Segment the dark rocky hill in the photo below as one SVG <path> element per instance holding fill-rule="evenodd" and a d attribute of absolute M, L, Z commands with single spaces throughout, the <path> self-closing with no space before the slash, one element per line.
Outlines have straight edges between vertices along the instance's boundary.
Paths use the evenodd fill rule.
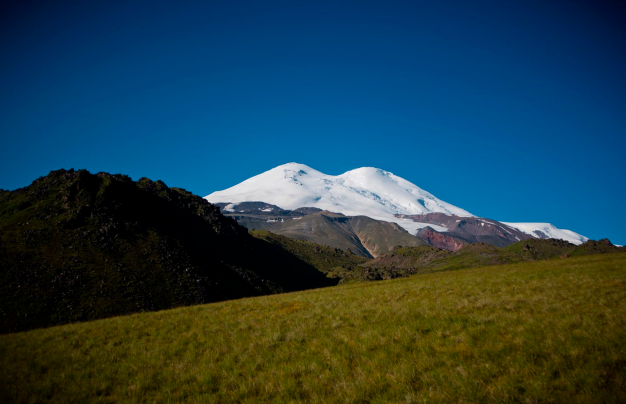
<path fill-rule="evenodd" d="M 233 219 L 224 217 L 217 208 L 201 198 L 181 189 L 167 187 L 164 183 L 143 178 L 136 182 L 124 175 L 92 174 L 84 170 L 59 170 L 36 180 L 30 186 L 13 191 L 0 191 L 0 332 L 10 332 L 65 323 L 271 293 L 298 290 L 337 284 L 310 265 L 279 247 L 253 237 Z"/>

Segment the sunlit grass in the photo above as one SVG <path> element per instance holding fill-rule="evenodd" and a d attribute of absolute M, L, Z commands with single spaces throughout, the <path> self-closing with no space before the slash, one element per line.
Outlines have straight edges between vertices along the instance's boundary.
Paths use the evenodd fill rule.
<path fill-rule="evenodd" d="M 5 402 L 121 402 L 263 402 L 480 402 L 626 402 L 626 254 L 611 254 L 419 275 L 391 281 L 363 283 L 281 295 L 260 297 L 110 319 L 0 336 L 0 401 Z"/>

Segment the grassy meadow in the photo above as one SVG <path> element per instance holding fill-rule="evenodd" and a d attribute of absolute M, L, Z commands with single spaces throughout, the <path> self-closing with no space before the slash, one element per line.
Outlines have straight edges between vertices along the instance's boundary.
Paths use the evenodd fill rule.
<path fill-rule="evenodd" d="M 274 402 L 366 403 L 371 402 L 626 402 L 626 254 L 618 253 L 430 273 L 388 281 L 360 283 L 294 293 L 251 298 L 68 325 L 0 336 L 0 402 Z"/>

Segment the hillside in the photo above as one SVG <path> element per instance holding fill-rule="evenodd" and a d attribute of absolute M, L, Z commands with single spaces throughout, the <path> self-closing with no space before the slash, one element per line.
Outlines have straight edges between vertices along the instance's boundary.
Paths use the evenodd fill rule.
<path fill-rule="evenodd" d="M 398 247 L 390 252 L 358 266 L 335 268 L 333 275 L 342 279 L 342 283 L 357 281 L 366 281 L 392 279 L 413 275 L 419 272 L 424 272 L 432 263 L 450 256 L 453 252 L 429 246 L 420 246 L 418 247 Z"/>
<path fill-rule="evenodd" d="M 369 261 L 369 259 L 343 250 L 283 236 L 266 231 L 259 230 L 249 232 L 255 237 L 281 247 L 290 253 L 327 275 L 333 268 L 340 267 L 354 267 L 358 265 Z"/>
<path fill-rule="evenodd" d="M 412 275 L 417 273 L 458 269 L 514 263 L 524 261 L 521 256 L 488 244 L 480 243 L 473 243 L 465 246 L 454 252 L 429 246 L 415 247 L 398 247 L 391 252 L 351 269 L 343 271 L 340 277 L 345 281 L 350 280 L 371 280 L 392 279 Z"/>
<path fill-rule="evenodd" d="M 342 282 L 358 280 L 362 281 L 388 279 L 404 277 L 418 273 L 461 269 L 482 266 L 488 266 L 540 260 L 555 258 L 566 258 L 572 256 L 626 252 L 626 248 L 613 246 L 607 239 L 596 241 L 591 240 L 577 246 L 563 240 L 545 239 L 526 239 L 503 248 L 483 243 L 475 243 L 466 245 L 454 252 L 429 246 L 415 247 L 398 247 L 388 253 L 354 267 L 337 268 L 332 275 L 342 278 Z"/>
<path fill-rule="evenodd" d="M 299 290 L 336 284 L 313 267 L 282 249 L 253 237 L 233 220 L 222 215 L 217 208 L 201 198 L 181 189 L 167 187 L 164 183 L 143 178 L 135 182 L 126 176 L 101 173 L 94 175 L 84 170 L 59 170 L 37 180 L 25 188 L 0 194 L 0 332 L 9 332 L 72 322 L 271 293 Z"/>
<path fill-rule="evenodd" d="M 603 254 L 417 275 L 413 277 L 245 299 L 109 319 L 0 336 L 0 402 L 14 402 L 282 402 L 343 403 L 356 402 L 626 402 L 626 353 L 622 347 L 626 337 L 626 254 Z"/>

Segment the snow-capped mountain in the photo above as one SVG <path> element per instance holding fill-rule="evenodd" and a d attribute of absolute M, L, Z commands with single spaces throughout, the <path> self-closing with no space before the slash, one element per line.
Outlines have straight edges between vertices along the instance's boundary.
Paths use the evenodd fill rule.
<path fill-rule="evenodd" d="M 423 215 L 433 213 L 439 213 L 464 217 L 476 217 L 465 210 L 443 201 L 412 183 L 387 171 L 371 167 L 360 168 L 335 176 L 325 174 L 305 165 L 296 163 L 287 163 L 253 177 L 225 190 L 215 192 L 205 197 L 211 203 L 230 203 L 222 209 L 226 212 L 236 212 L 237 203 L 260 201 L 291 210 L 303 207 L 313 207 L 350 216 L 367 216 L 373 219 L 396 223 L 414 235 L 420 229 L 428 226 L 439 232 L 446 232 L 449 228 L 430 223 L 421 223 L 402 216 Z M 548 223 L 505 223 L 509 226 L 537 238 L 560 238 L 576 244 L 586 241 L 586 237 L 568 230 L 561 230 Z"/>
<path fill-rule="evenodd" d="M 291 210 L 303 207 L 313 207 L 350 216 L 364 215 L 374 219 L 397 223 L 414 235 L 417 230 L 428 225 L 414 222 L 410 219 L 398 218 L 394 215 L 409 215 L 435 213 L 453 214 L 458 216 L 471 217 L 471 213 L 443 201 L 413 184 L 389 172 L 371 167 L 358 168 L 337 176 L 327 175 L 305 165 L 296 163 L 288 163 L 253 177 L 228 189 L 215 192 L 205 197 L 211 203 L 228 202 L 235 204 L 242 202 L 261 201 Z M 226 206 L 224 211 L 232 211 L 234 206 Z"/>

